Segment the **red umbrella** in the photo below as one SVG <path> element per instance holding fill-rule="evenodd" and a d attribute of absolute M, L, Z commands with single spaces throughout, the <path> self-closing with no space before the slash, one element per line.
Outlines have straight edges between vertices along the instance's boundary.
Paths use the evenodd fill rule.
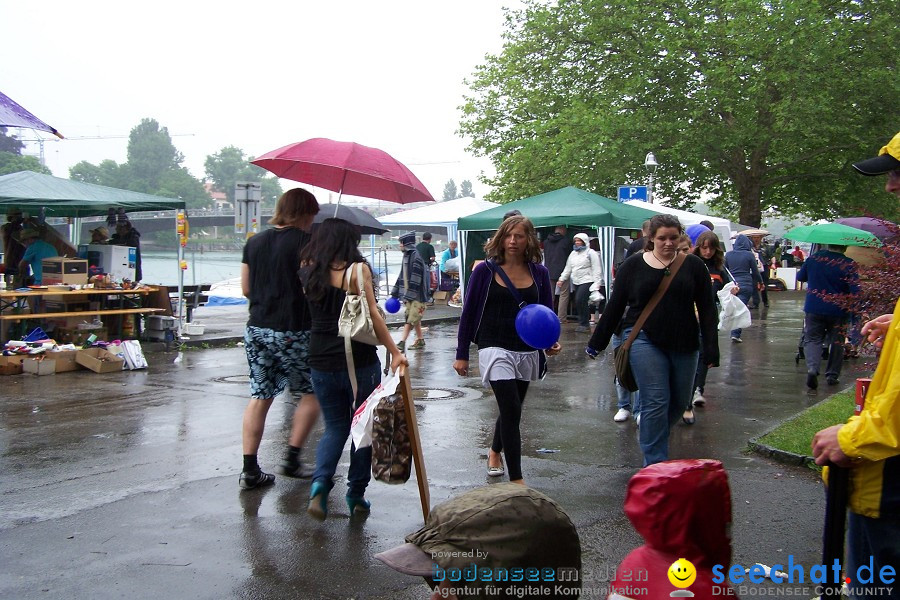
<path fill-rule="evenodd" d="M 268 170 L 279 177 L 301 182 L 337 192 L 400 203 L 400 204 L 435 200 L 426 188 L 407 167 L 382 150 L 350 142 L 343 142 L 322 138 L 314 138 L 301 142 L 295 143 L 267 153 L 250 162 Z"/>

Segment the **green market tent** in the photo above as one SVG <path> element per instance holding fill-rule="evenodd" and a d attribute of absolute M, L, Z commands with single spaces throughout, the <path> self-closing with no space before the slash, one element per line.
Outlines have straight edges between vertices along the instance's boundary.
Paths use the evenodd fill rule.
<path fill-rule="evenodd" d="M 185 201 L 74 181 L 28 171 L 0 176 L 0 206 L 5 214 L 7 208 L 15 207 L 25 210 L 32 209 L 35 213 L 43 207 L 48 217 L 78 217 L 106 215 L 110 207 L 123 208 L 128 212 L 185 209 Z"/>
<path fill-rule="evenodd" d="M 458 220 L 462 261 L 466 266 L 463 276 L 466 280 L 473 262 L 484 257 L 482 248 L 485 241 L 499 226 L 506 212 L 516 209 L 531 220 L 537 228 L 563 226 L 595 231 L 599 240 L 606 283 L 612 280 L 613 261 L 607 259 L 615 255 L 616 229 L 640 229 L 643 222 L 655 215 L 656 211 L 628 205 L 571 186 L 511 202 Z"/>

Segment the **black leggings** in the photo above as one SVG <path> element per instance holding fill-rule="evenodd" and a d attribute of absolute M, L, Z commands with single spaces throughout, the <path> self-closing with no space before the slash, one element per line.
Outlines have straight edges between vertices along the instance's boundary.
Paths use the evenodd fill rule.
<path fill-rule="evenodd" d="M 503 452 L 506 460 L 506 466 L 510 481 L 522 479 L 521 460 L 521 437 L 519 429 L 523 405 L 529 382 L 520 380 L 490 380 L 490 384 L 496 398 L 500 413 L 496 422 L 491 449 L 498 453 Z"/>

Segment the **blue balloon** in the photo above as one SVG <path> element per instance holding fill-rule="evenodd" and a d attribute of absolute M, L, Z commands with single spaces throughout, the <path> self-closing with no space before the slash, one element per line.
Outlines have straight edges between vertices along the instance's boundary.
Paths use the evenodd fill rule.
<path fill-rule="evenodd" d="M 389 313 L 393 314 L 398 312 L 401 308 L 401 304 L 399 300 L 395 297 L 391 297 L 386 300 L 385 305 L 385 310 Z"/>
<path fill-rule="evenodd" d="M 529 304 L 520 310 L 515 321 L 516 330 L 521 339 L 527 344 L 533 348 L 545 350 L 553 346 L 559 339 L 561 331 L 560 323 L 556 313 L 546 306 L 539 304 Z"/>

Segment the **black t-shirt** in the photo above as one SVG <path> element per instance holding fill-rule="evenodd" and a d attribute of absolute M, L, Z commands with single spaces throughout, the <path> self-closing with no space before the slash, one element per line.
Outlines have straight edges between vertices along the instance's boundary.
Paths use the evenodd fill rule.
<path fill-rule="evenodd" d="M 311 322 L 309 308 L 297 272 L 299 265 L 299 254 L 310 238 L 309 234 L 297 228 L 287 227 L 266 230 L 250 238 L 244 247 L 242 262 L 249 266 L 250 276 L 249 316 L 248 325 L 282 331 L 309 331 Z"/>

